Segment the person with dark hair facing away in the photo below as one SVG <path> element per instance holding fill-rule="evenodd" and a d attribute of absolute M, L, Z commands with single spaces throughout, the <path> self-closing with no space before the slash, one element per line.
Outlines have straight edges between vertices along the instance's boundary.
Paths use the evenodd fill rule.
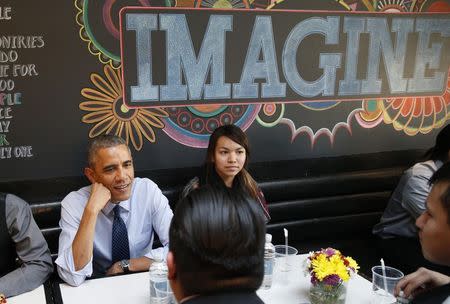
<path fill-rule="evenodd" d="M 88 146 L 88 165 L 85 169 L 85 174 L 91 183 L 91 185 L 70 193 L 62 200 L 61 207 L 59 250 L 56 262 L 59 276 L 70 285 L 78 286 L 88 277 L 95 275 L 110 275 L 132 271 L 148 270 L 152 260 L 166 256 L 168 249 L 168 232 L 171 219 L 173 215 L 167 200 L 155 183 L 146 178 L 135 178 L 133 162 L 130 150 L 126 143 L 122 138 L 112 135 L 102 135 L 93 139 Z M 164 248 L 152 249 L 154 231 L 158 236 Z"/>
<path fill-rule="evenodd" d="M 443 265 L 450 266 L 450 163 L 446 163 L 434 174 L 430 180 L 430 184 L 432 188 L 426 203 L 426 211 L 415 221 L 419 231 L 419 236 L 423 254 L 425 258 L 435 263 Z M 427 304 L 450 303 L 450 276 L 424 268 L 417 269 L 417 271 L 406 276 L 397 284 L 395 292 L 398 296 L 402 290 L 405 298 L 414 297 L 412 304 Z M 409 253 L 402 250 L 406 256 Z"/>
<path fill-rule="evenodd" d="M 0 193 L 0 248 L 1 252 L 0 267 L 0 294 L 10 297 L 32 290 L 43 284 L 53 271 L 53 265 L 48 245 L 34 220 L 30 207 L 25 201 L 12 194 Z M 18 259 L 19 264 L 15 263 Z"/>
<path fill-rule="evenodd" d="M 264 302 L 256 295 L 256 290 L 260 287 L 264 274 L 265 219 L 262 210 L 249 197 L 222 187 L 206 186 L 194 190 L 178 202 L 169 232 L 170 241 L 167 259 L 168 269 L 168 276 L 171 287 L 178 302 L 185 304 L 194 304 L 209 303 L 222 304 L 234 303 L 257 304 Z"/>
<path fill-rule="evenodd" d="M 415 271 L 419 266 L 424 266 L 450 274 L 450 268 L 434 265 L 425 260 L 421 252 L 417 228 L 415 224 L 416 219 L 425 211 L 425 203 L 431 188 L 428 181 L 431 177 L 443 164 L 448 162 L 450 158 L 450 125 L 447 125 L 438 133 L 434 147 L 429 150 L 425 156 L 427 160 L 416 164 L 412 167 L 405 171 L 391 197 L 379 223 L 374 226 L 373 233 L 379 237 L 377 244 L 383 257 L 387 263 L 402 270 L 403 272 L 408 273 Z M 402 254 L 405 250 L 409 253 L 406 255 Z M 402 248 L 401 253 L 397 248 Z"/>
<path fill-rule="evenodd" d="M 191 190 L 207 184 L 213 185 L 224 186 L 248 195 L 261 205 L 268 222 L 270 219 L 267 203 L 262 192 L 255 181 L 247 170 L 250 153 L 250 148 L 248 139 L 245 133 L 238 127 L 234 125 L 226 125 L 216 128 L 210 137 L 207 152 L 205 164 L 205 171 L 203 176 L 193 178 L 188 184 L 183 191 L 181 197 L 186 196 Z"/>

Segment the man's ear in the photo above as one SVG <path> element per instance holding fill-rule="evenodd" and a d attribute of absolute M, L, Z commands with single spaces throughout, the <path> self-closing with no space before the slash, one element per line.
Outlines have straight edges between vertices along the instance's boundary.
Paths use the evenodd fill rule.
<path fill-rule="evenodd" d="M 84 169 L 84 173 L 88 179 L 91 183 L 92 184 L 94 184 L 96 182 L 95 173 L 93 169 L 89 167 L 85 167 Z"/>
<path fill-rule="evenodd" d="M 176 266 L 173 253 L 170 251 L 169 250 L 167 257 L 168 276 L 168 279 L 171 280 L 175 280 L 177 276 L 176 267 Z"/>

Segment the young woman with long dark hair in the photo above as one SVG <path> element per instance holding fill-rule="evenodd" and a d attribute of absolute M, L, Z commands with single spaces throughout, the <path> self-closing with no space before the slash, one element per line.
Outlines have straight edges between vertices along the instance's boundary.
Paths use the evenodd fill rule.
<path fill-rule="evenodd" d="M 247 194 L 260 204 L 268 221 L 270 218 L 266 201 L 262 192 L 255 181 L 247 170 L 250 152 L 248 139 L 245 133 L 238 127 L 234 125 L 225 125 L 217 128 L 210 137 L 205 164 L 205 172 L 203 176 L 192 179 L 183 191 L 182 196 L 186 196 L 191 190 L 205 184 L 225 186 L 234 190 Z"/>

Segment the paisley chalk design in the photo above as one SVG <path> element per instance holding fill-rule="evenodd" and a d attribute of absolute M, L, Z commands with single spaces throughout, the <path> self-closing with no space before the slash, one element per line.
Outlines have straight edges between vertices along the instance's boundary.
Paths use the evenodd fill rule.
<path fill-rule="evenodd" d="M 154 1 L 150 0 L 74 0 L 74 5 L 77 12 L 75 17 L 76 23 L 80 26 L 79 35 L 80 38 L 87 43 L 88 51 L 93 55 L 97 57 L 102 64 L 109 64 L 114 68 L 119 68 L 121 64 L 119 36 L 119 10 L 126 6 L 139 6 L 146 7 L 151 6 Z M 166 6 L 170 6 L 170 1 L 166 1 Z"/>
<path fill-rule="evenodd" d="M 283 104 L 268 103 L 263 105 L 257 117 L 257 120 L 259 124 L 265 127 L 272 127 L 278 124 L 283 117 L 284 115 L 285 109 L 285 105 Z"/>
<path fill-rule="evenodd" d="M 361 110 L 361 108 L 357 108 L 352 111 L 348 115 L 346 120 L 341 122 L 336 123 L 332 128 L 320 128 L 314 131 L 312 128 L 307 125 L 303 125 L 297 128 L 295 124 L 291 119 L 287 118 L 282 118 L 279 123 L 281 124 L 287 125 L 291 132 L 291 142 L 294 142 L 298 136 L 303 135 L 309 137 L 311 144 L 311 148 L 313 148 L 318 138 L 322 136 L 326 136 L 330 140 L 330 144 L 333 145 L 335 140 L 336 133 L 340 130 L 344 130 L 352 135 L 351 122 L 354 118 Z"/>
<path fill-rule="evenodd" d="M 362 109 L 355 116 L 355 118 L 361 127 L 365 128 L 373 128 L 379 125 L 383 121 L 382 100 L 364 100 L 362 103 Z"/>
<path fill-rule="evenodd" d="M 260 111 L 261 105 L 241 105 L 219 106 L 206 106 L 180 107 L 167 108 L 169 117 L 165 119 L 165 127 L 163 130 L 166 134 L 179 143 L 192 147 L 203 148 L 207 147 L 210 135 L 218 126 L 226 124 L 234 124 L 245 130 L 251 125 Z"/>
<path fill-rule="evenodd" d="M 419 133 L 426 134 L 434 129 L 442 127 L 450 117 L 450 78 L 449 76 L 447 90 L 442 96 L 432 97 L 402 98 L 396 98 L 383 100 L 381 104 L 381 109 L 383 112 L 383 116 L 384 122 L 393 126 L 395 130 L 402 131 L 408 135 L 413 136 Z"/>

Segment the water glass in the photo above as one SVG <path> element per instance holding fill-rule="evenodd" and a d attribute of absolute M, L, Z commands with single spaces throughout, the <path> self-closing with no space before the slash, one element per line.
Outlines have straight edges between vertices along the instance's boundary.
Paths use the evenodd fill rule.
<path fill-rule="evenodd" d="M 154 285 L 155 290 L 156 294 L 156 297 L 152 298 L 152 299 L 151 303 L 162 304 L 176 304 L 175 298 L 173 293 L 168 282 L 167 281 L 164 285 L 163 283 L 158 284 L 158 283 Z"/>
<path fill-rule="evenodd" d="M 383 274 L 382 266 L 373 266 L 372 269 L 372 277 L 373 297 L 372 304 L 389 304 L 396 303 L 397 301 L 394 295 L 394 291 L 395 287 L 400 280 L 404 277 L 404 274 L 399 270 L 392 267 L 385 266 L 385 273 Z"/>
<path fill-rule="evenodd" d="M 297 249 L 291 246 L 279 245 L 275 245 L 275 258 L 276 268 L 281 271 L 284 272 L 288 272 L 292 270 L 295 263 L 295 256 L 297 255 L 298 251 Z"/>

